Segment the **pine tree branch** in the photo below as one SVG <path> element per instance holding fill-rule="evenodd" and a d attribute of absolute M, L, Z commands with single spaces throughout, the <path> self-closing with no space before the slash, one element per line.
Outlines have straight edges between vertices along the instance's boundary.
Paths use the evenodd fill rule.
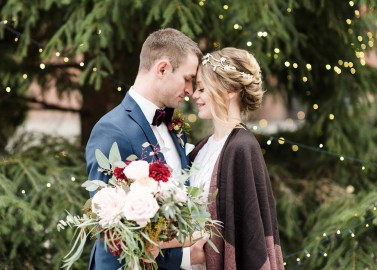
<path fill-rule="evenodd" d="M 42 106 L 41 110 L 42 109 L 56 110 L 60 111 L 69 112 L 81 113 L 82 111 L 81 109 L 69 108 L 61 106 L 55 104 L 51 104 L 44 101 L 37 100 L 36 98 L 30 97 L 25 97 L 19 96 L 18 99 L 20 99 L 26 102 L 31 103 L 35 103 Z"/>
<path fill-rule="evenodd" d="M 72 62 L 68 63 L 55 63 L 57 64 L 49 63 L 45 63 L 45 69 L 44 67 L 45 72 L 47 70 L 64 69 L 62 70 L 69 68 L 75 68 L 79 70 L 79 71 L 83 71 L 81 70 L 83 69 L 78 63 Z M 40 67 L 33 65 L 25 65 L 23 66 L 32 70 L 38 69 Z"/>

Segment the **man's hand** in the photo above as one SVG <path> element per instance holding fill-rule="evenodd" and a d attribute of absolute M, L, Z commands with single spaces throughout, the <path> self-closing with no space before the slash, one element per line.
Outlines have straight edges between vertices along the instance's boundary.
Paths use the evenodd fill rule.
<path fill-rule="evenodd" d="M 190 248 L 190 264 L 193 265 L 197 264 L 201 264 L 205 262 L 205 255 L 203 247 L 207 240 L 207 239 L 204 238 L 194 243 Z"/>
<path fill-rule="evenodd" d="M 148 246 L 146 250 L 155 258 L 158 256 L 159 252 L 159 248 L 157 246 L 151 245 L 152 246 Z M 146 263 L 151 263 L 154 261 L 144 258 L 140 258 Z"/>
<path fill-rule="evenodd" d="M 195 231 L 192 235 L 193 236 L 189 237 L 186 238 L 184 243 L 183 244 L 181 243 L 175 238 L 167 242 L 160 242 L 159 245 L 160 249 L 174 248 L 177 247 L 188 247 L 194 244 L 194 243 L 203 239 L 208 240 L 210 235 L 208 233 L 199 231 Z"/>

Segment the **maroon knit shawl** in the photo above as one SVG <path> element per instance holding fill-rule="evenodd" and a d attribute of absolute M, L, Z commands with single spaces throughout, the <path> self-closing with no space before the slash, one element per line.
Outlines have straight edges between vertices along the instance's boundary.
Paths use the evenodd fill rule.
<path fill-rule="evenodd" d="M 210 199 L 211 203 L 209 208 L 212 218 L 223 222 L 224 228 L 221 232 L 224 238 L 215 237 L 211 238 L 221 253 L 216 253 L 207 243 L 205 246 L 207 270 L 230 270 L 234 269 L 243 270 L 257 270 L 284 269 L 279 237 L 274 198 L 268 173 L 259 144 L 254 136 L 249 130 L 242 128 L 235 128 L 229 136 L 216 163 L 211 179 L 210 192 L 215 191 L 218 187 L 218 194 L 216 199 Z M 190 159 L 194 160 L 197 154 L 207 141 L 208 137 L 199 142 L 190 155 Z"/>

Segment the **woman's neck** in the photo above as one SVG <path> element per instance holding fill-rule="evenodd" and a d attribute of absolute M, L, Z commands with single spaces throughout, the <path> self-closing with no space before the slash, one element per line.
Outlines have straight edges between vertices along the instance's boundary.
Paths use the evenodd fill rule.
<path fill-rule="evenodd" d="M 240 117 L 238 118 L 229 118 L 230 121 L 229 122 L 225 122 L 218 119 L 214 119 L 213 122 L 214 130 L 213 139 L 217 141 L 222 139 L 230 133 L 241 121 Z"/>
<path fill-rule="evenodd" d="M 228 110 L 228 116 L 225 122 L 215 118 L 215 119 L 211 120 L 213 121 L 214 129 L 214 139 L 216 140 L 220 140 L 226 136 L 233 130 L 235 126 L 241 123 L 241 112 L 237 96 L 234 97 L 234 98 L 230 100 Z"/>

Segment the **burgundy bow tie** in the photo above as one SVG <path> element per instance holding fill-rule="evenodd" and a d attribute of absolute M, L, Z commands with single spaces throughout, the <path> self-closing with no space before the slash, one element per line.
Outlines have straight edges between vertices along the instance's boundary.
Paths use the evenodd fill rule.
<path fill-rule="evenodd" d="M 162 121 L 163 122 L 167 125 L 170 123 L 174 112 L 174 109 L 172 108 L 167 108 L 167 107 L 164 109 L 157 109 L 154 116 L 152 123 L 152 125 L 157 126 L 161 125 Z"/>

